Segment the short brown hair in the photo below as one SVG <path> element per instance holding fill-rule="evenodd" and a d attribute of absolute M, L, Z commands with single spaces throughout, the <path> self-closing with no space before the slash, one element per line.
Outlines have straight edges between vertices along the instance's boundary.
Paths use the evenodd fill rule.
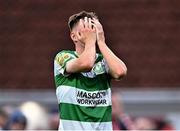
<path fill-rule="evenodd" d="M 82 11 L 69 17 L 68 25 L 71 31 L 72 29 L 76 23 L 78 23 L 80 19 L 82 19 L 86 17 L 90 18 L 94 18 L 98 19 L 98 16 L 95 14 L 97 13 L 91 12 Z"/>

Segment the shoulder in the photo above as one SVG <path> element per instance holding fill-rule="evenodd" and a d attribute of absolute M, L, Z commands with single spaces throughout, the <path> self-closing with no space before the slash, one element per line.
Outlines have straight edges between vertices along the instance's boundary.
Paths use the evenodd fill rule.
<path fill-rule="evenodd" d="M 55 57 L 62 56 L 75 56 L 75 55 L 74 51 L 67 50 L 63 50 L 59 52 L 58 52 Z"/>
<path fill-rule="evenodd" d="M 76 57 L 74 51 L 67 50 L 63 50 L 59 52 L 58 52 L 55 57 L 54 60 L 55 61 L 59 63 L 61 66 L 63 62 L 64 64 L 64 62 L 74 58 Z"/>
<path fill-rule="evenodd" d="M 55 55 L 55 60 L 59 58 L 62 58 L 67 59 L 71 57 L 75 57 L 76 56 L 74 52 L 74 51 L 67 50 L 63 50 L 59 52 Z"/>

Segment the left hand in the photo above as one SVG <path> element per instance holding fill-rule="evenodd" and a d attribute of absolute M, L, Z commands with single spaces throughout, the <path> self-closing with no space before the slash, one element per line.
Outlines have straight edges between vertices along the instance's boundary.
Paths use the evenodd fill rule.
<path fill-rule="evenodd" d="M 93 18 L 92 22 L 95 23 L 92 25 L 94 25 L 96 29 L 97 40 L 98 44 L 100 42 L 105 42 L 105 38 L 102 24 L 100 23 L 98 19 Z"/>

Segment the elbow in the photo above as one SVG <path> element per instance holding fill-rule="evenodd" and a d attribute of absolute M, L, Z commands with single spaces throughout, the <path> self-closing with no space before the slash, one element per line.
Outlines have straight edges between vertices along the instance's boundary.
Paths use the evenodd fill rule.
<path fill-rule="evenodd" d="M 126 67 L 122 68 L 117 69 L 117 70 L 114 76 L 115 79 L 120 79 L 125 76 L 127 75 L 127 67 L 125 66 Z"/>
<path fill-rule="evenodd" d="M 125 66 L 122 73 L 124 77 L 125 76 L 127 75 L 127 67 Z"/>
<path fill-rule="evenodd" d="M 93 68 L 94 64 L 94 63 L 87 62 L 84 64 L 84 68 L 88 71 L 89 71 Z"/>
<path fill-rule="evenodd" d="M 93 67 L 94 66 L 94 62 L 88 61 L 86 61 L 82 63 L 81 66 L 84 71 L 90 71 Z"/>

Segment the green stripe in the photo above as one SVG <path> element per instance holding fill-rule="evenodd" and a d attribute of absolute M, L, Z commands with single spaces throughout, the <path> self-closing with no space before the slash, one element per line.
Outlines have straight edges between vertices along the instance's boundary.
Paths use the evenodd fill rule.
<path fill-rule="evenodd" d="M 102 54 L 98 54 L 98 56 L 95 62 L 96 63 L 100 61 L 102 61 L 103 57 Z"/>
<path fill-rule="evenodd" d="M 83 89 L 89 91 L 105 90 L 109 88 L 110 88 L 110 78 L 107 77 L 110 77 L 106 74 L 103 74 L 99 75 L 94 78 L 90 78 L 86 77 L 79 73 L 80 74 L 72 74 L 70 75 L 71 76 L 65 77 L 61 74 L 60 74 L 56 76 L 55 75 L 55 79 L 56 87 L 57 87 L 61 85 L 76 87 L 76 88 Z"/>
<path fill-rule="evenodd" d="M 60 103 L 62 104 L 59 104 L 60 114 L 60 118 L 66 120 L 73 120 L 87 122 L 107 122 L 112 121 L 111 114 L 111 106 L 103 107 L 87 107 L 76 105 L 64 103 Z"/>

